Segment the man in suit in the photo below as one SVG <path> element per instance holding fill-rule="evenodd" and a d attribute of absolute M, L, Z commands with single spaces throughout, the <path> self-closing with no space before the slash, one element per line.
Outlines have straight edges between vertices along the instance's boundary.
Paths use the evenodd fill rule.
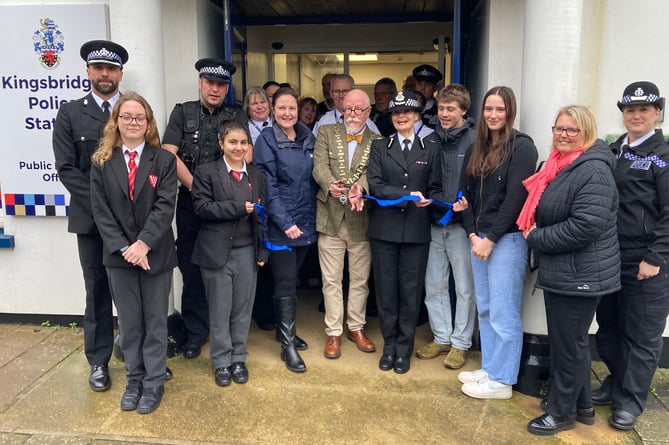
<path fill-rule="evenodd" d="M 334 106 L 330 111 L 321 116 L 314 126 L 313 131 L 314 136 L 317 136 L 319 127 L 327 124 L 340 123 L 344 121 L 343 108 L 344 110 L 344 100 L 346 96 L 351 90 L 355 88 L 355 83 L 353 78 L 347 74 L 337 74 L 332 77 L 329 93 L 332 98 Z M 367 116 L 366 125 L 373 131 L 378 134 L 380 133 L 375 123 Z"/>
<path fill-rule="evenodd" d="M 177 155 L 177 176 L 181 185 L 178 192 L 176 215 L 177 239 L 176 243 L 179 266 L 183 280 L 183 287 L 181 299 L 181 309 L 186 331 L 186 342 L 184 348 L 184 358 L 197 358 L 209 334 L 209 323 L 208 304 L 199 266 L 190 261 L 202 221 L 193 211 L 191 192 L 194 170 L 199 165 L 218 160 L 221 156 L 221 150 L 218 143 L 218 129 L 222 117 L 232 118 L 247 125 L 247 119 L 242 110 L 224 103 L 232 76 L 237 69 L 233 64 L 224 60 L 215 58 L 204 58 L 195 62 L 195 68 L 198 72 L 200 99 L 175 105 L 163 137 L 163 148 Z"/>
<path fill-rule="evenodd" d="M 367 127 L 366 122 L 370 113 L 370 99 L 363 90 L 353 89 L 344 98 L 343 110 L 344 122 L 321 126 L 315 143 L 313 176 L 319 186 L 317 194 L 317 213 L 316 228 L 319 233 L 318 250 L 322 276 L 327 340 L 324 351 L 325 358 L 336 358 L 340 356 L 340 338 L 343 332 L 343 320 L 344 310 L 342 284 L 345 257 L 348 253 L 349 286 L 347 318 L 348 336 L 362 352 L 375 352 L 374 345 L 364 332 L 366 303 L 368 295 L 368 282 L 371 265 L 371 255 L 367 234 L 367 213 L 364 208 L 354 209 L 348 201 L 348 195 L 363 195 L 368 188 L 366 174 L 366 169 L 372 141 L 381 137 Z"/>
<path fill-rule="evenodd" d="M 119 84 L 123 77 L 123 65 L 128 61 L 128 53 L 122 46 L 110 41 L 94 40 L 81 45 L 80 54 L 87 66 L 87 74 L 93 90 L 83 98 L 63 104 L 59 109 L 53 133 L 53 147 L 59 178 L 70 194 L 68 232 L 76 233 L 80 261 L 83 272 L 86 294 L 86 301 L 83 325 L 85 354 L 91 367 L 89 385 L 93 391 L 105 391 L 111 386 L 108 364 L 113 348 L 113 322 L 112 303 L 107 276 L 102 261 L 102 242 L 94 221 L 91 209 L 90 186 L 91 156 L 96 149 L 111 110 L 119 97 Z"/>

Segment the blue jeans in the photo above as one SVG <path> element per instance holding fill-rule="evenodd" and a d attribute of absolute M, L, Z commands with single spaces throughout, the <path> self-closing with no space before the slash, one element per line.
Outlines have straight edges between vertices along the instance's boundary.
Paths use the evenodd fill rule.
<path fill-rule="evenodd" d="M 523 338 L 521 308 L 523 288 L 527 265 L 527 243 L 520 232 L 506 234 L 499 239 L 486 262 L 471 256 L 475 287 L 476 301 L 478 312 L 482 357 L 482 369 L 487 372 L 490 380 L 511 385 L 517 382 Z"/>
<path fill-rule="evenodd" d="M 433 333 L 435 342 L 441 344 L 451 344 L 457 349 L 467 350 L 471 347 L 475 316 L 475 306 L 474 283 L 470 255 L 470 245 L 465 231 L 459 223 L 446 226 L 431 225 L 431 237 L 425 282 L 426 297 L 425 302 L 428 310 L 430 326 Z M 451 269 L 454 277 L 457 300 L 455 310 L 455 317 L 452 316 L 449 288 L 449 277 Z"/>

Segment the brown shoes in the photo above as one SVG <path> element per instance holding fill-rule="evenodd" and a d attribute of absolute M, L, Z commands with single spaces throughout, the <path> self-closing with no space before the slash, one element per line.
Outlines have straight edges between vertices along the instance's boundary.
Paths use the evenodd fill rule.
<path fill-rule="evenodd" d="M 375 352 L 375 347 L 372 341 L 365 334 L 363 329 L 355 331 L 349 331 L 347 335 L 348 339 L 355 342 L 358 349 L 363 352 L 369 352 L 367 353 Z"/>
<path fill-rule="evenodd" d="M 340 357 L 341 354 L 340 349 L 340 336 L 328 336 L 324 350 L 324 356 L 327 358 L 334 359 Z"/>

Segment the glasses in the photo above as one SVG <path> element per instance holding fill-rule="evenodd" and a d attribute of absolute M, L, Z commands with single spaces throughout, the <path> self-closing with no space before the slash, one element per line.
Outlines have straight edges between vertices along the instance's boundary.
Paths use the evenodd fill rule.
<path fill-rule="evenodd" d="M 124 115 L 119 115 L 119 118 L 123 124 L 130 125 L 134 120 L 136 124 L 140 126 L 144 125 L 147 121 L 147 117 L 143 115 L 133 116 L 126 114 L 122 114 Z"/>
<path fill-rule="evenodd" d="M 567 136 L 572 137 L 574 137 L 578 135 L 581 131 L 581 130 L 577 128 L 573 128 L 561 127 L 553 126 L 552 129 L 553 133 L 557 136 L 563 135 L 561 134 L 566 131 Z"/>
<path fill-rule="evenodd" d="M 371 107 L 361 108 L 357 107 L 355 108 L 347 107 L 343 109 L 343 113 L 348 114 L 360 115 L 362 114 L 370 108 Z"/>
<path fill-rule="evenodd" d="M 344 95 L 351 91 L 351 89 L 336 89 L 334 90 L 330 90 L 330 93 L 336 95 Z"/>

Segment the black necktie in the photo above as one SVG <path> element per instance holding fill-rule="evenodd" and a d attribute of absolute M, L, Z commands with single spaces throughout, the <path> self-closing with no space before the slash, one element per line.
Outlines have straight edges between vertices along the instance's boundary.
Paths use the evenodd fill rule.
<path fill-rule="evenodd" d="M 407 160 L 410 149 L 410 145 L 411 141 L 408 139 L 404 139 L 403 143 L 404 145 L 403 153 L 405 160 L 406 158 Z"/>
<path fill-rule="evenodd" d="M 104 101 L 102 104 L 102 109 L 104 114 L 108 119 L 110 116 L 110 104 L 108 101 Z"/>
<path fill-rule="evenodd" d="M 264 121 L 266 122 L 263 122 L 262 127 L 264 127 L 268 126 L 269 122 L 268 121 Z"/>

